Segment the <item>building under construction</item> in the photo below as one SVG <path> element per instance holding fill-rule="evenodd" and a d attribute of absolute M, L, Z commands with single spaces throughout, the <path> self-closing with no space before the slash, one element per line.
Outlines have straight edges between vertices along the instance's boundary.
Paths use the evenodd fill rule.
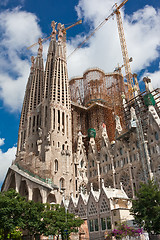
<path fill-rule="evenodd" d="M 160 184 L 160 90 L 152 88 L 151 80 L 148 78 L 144 78 L 145 88 L 145 92 L 140 92 L 136 76 L 131 74 L 129 66 L 129 61 L 125 51 L 124 53 L 127 83 L 124 78 L 119 68 L 114 73 L 106 73 L 102 70 L 97 68 L 87 70 L 82 76 L 68 80 L 66 54 L 66 32 L 63 26 L 59 23 L 56 30 L 56 24 L 53 20 L 52 25 L 52 31 L 45 69 L 44 70 L 42 51 L 42 41 L 40 38 L 38 53 L 36 58 L 32 57 L 32 64 L 24 98 L 19 128 L 16 159 L 10 167 L 2 187 L 2 191 L 6 191 L 10 188 L 14 188 L 18 192 L 29 200 L 48 202 L 61 203 L 62 199 L 69 199 L 72 193 L 75 199 L 79 197 L 80 192 L 87 195 L 90 190 L 90 184 L 92 183 L 94 191 L 101 189 L 103 180 L 103 187 L 109 187 L 119 190 L 121 183 L 128 197 L 135 197 L 135 190 L 138 190 L 140 182 L 147 182 L 148 179 L 153 179 Z M 124 45 L 122 50 L 126 49 Z"/>

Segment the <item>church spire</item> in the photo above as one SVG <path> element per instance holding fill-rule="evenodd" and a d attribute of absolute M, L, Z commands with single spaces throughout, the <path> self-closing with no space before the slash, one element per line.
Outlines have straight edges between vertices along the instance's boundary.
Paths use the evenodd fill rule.
<path fill-rule="evenodd" d="M 35 59 L 32 55 L 31 60 L 32 63 L 27 85 L 23 104 L 22 109 L 20 124 L 19 131 L 18 144 L 17 153 L 20 151 L 24 151 L 25 146 L 29 136 L 32 132 L 33 133 L 37 132 L 38 127 L 40 118 L 38 113 L 36 109 L 38 105 L 42 102 L 43 82 L 44 74 L 44 70 L 42 54 L 43 49 L 42 44 L 42 39 L 39 38 L 38 43 L 39 41 L 39 46 L 38 53 L 36 59 Z"/>
<path fill-rule="evenodd" d="M 45 81 L 44 98 L 51 102 L 56 102 L 61 104 L 69 109 L 70 105 L 68 77 L 66 59 L 66 44 L 65 37 L 63 33 L 64 25 L 60 24 L 59 22 L 57 27 L 58 33 L 58 41 L 56 41 L 56 35 L 57 31 L 55 29 L 56 24 L 53 20 L 51 25 L 53 29 L 52 34 L 51 40 L 48 52 L 47 60 L 46 64 Z"/>
<path fill-rule="evenodd" d="M 56 30 L 56 22 L 52 21 L 52 30 L 51 39 L 48 51 L 47 59 L 44 73 L 43 68 L 42 49 L 42 39 L 38 39 L 39 47 L 36 59 L 32 58 L 32 62 L 31 71 L 26 90 L 22 113 L 22 120 L 24 115 L 26 120 L 22 122 L 19 129 L 18 152 L 16 161 L 22 165 L 22 158 L 25 165 L 29 171 L 38 171 L 39 176 L 45 178 L 50 178 L 60 189 L 59 194 L 62 194 L 65 189 L 66 196 L 69 196 L 70 191 L 73 190 L 73 180 L 72 182 L 73 175 L 72 152 L 71 113 L 69 87 L 66 58 L 66 42 L 65 33 L 63 33 L 64 27 L 61 23 L 59 23 Z M 34 163 L 39 166 L 39 170 L 35 169 Z"/>
<path fill-rule="evenodd" d="M 64 26 L 59 22 L 57 27 L 58 33 L 58 41 L 56 41 L 56 35 L 57 31 L 55 29 L 56 24 L 53 20 L 51 25 L 53 29 L 52 31 L 52 35 L 50 44 L 47 57 L 45 73 L 44 84 L 44 101 L 45 107 L 44 105 L 45 111 L 44 116 L 48 116 L 44 120 L 44 127 L 48 128 L 47 132 L 57 129 L 64 134 L 66 130 L 67 132 L 68 126 L 65 130 L 65 118 L 68 119 L 69 117 L 67 114 L 66 110 L 70 111 L 70 102 L 69 85 L 67 68 L 66 57 L 66 42 L 63 33 Z M 54 106 L 49 111 L 48 104 Z M 58 119 L 58 125 L 57 125 L 56 119 Z M 50 114 L 51 120 L 48 117 Z"/>
<path fill-rule="evenodd" d="M 46 162 L 46 166 L 48 166 L 55 184 L 59 185 L 59 182 L 66 190 L 66 194 L 68 194 L 70 187 L 71 189 L 73 184 L 72 179 L 72 175 L 73 171 L 71 171 L 72 165 L 72 145 L 71 122 L 71 113 L 69 88 L 69 84 L 66 59 L 66 47 L 65 34 L 63 34 L 64 25 L 58 23 L 56 32 L 56 22 L 52 21 L 52 34 L 47 57 L 44 80 L 44 88 L 42 106 L 43 111 L 42 118 L 43 141 L 41 147 L 42 161 Z M 60 168 L 57 167 L 59 164 Z"/>

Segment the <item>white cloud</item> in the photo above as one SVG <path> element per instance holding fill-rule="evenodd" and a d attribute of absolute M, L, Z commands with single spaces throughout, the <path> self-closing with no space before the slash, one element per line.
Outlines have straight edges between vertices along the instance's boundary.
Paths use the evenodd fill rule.
<path fill-rule="evenodd" d="M 155 71 L 156 72 L 151 73 L 147 71 L 146 70 L 142 77 L 143 78 L 145 76 L 149 77 L 152 81 L 152 86 L 155 88 L 159 88 L 160 86 L 160 62 L 159 65 L 159 70 Z"/>
<path fill-rule="evenodd" d="M 24 95 L 25 88 L 29 73 L 31 63 L 29 58 L 31 52 L 26 50 L 26 47 L 31 45 L 37 41 L 38 37 L 42 36 L 37 17 L 31 13 L 23 11 L 19 8 L 18 8 L 0 13 L 0 31 L 1 35 L 0 40 L 0 50 L 1 54 L 0 63 L 0 94 L 1 98 L 4 102 L 4 105 L 9 107 L 11 111 L 19 110 L 20 111 Z M 128 16 L 124 14 L 124 10 L 122 7 L 121 11 L 129 55 L 130 58 L 132 56 L 134 61 L 131 64 L 132 72 L 137 72 L 149 66 L 159 57 L 160 37 L 160 30 L 159 26 L 160 18 L 160 10 L 157 10 L 150 6 L 145 6 L 144 8 L 139 10 Z M 88 68 L 94 67 L 98 67 L 102 69 L 106 72 L 112 72 L 118 64 L 123 64 L 123 63 L 116 21 L 116 16 L 114 19 L 110 19 L 100 30 L 96 32 L 94 36 L 88 41 L 86 46 L 80 49 L 71 56 L 68 60 L 68 65 L 69 77 L 80 75 Z M 113 9 L 111 8 L 115 2 L 114 0 L 79 0 L 79 4 L 75 7 L 78 17 L 82 17 L 84 22 L 90 26 L 91 31 L 103 21 Z M 67 42 L 67 51 L 69 55 L 84 38 L 84 33 L 76 36 Z M 153 80 L 153 85 L 160 85 L 157 81 L 158 71 L 152 74 Z M 48 43 L 44 43 L 44 47 L 45 59 L 47 50 Z M 31 51 L 36 55 L 37 48 L 32 48 Z"/>
<path fill-rule="evenodd" d="M 0 138 L 0 146 L 4 145 L 4 141 L 5 139 L 4 138 Z"/>
<path fill-rule="evenodd" d="M 150 65 L 153 61 L 160 57 L 158 49 L 160 46 L 160 30 L 159 26 L 160 20 L 160 8 L 157 12 L 153 7 L 149 6 L 145 6 L 144 9 L 142 9 L 138 11 L 131 16 L 127 18 L 127 21 L 125 21 L 126 36 L 128 44 L 128 48 L 131 55 L 134 59 L 132 66 L 133 71 L 140 71 L 140 70 L 145 68 Z"/>
<path fill-rule="evenodd" d="M 16 8 L 11 11 L 8 10 L 0 13 L 0 29 L 1 35 L 0 48 L 1 52 L 0 67 L 0 94 L 3 101 L 5 105 L 9 107 L 11 111 L 20 110 L 24 95 L 25 87 L 29 75 L 30 67 L 30 52 L 26 48 L 37 41 L 38 37 L 42 36 L 42 34 L 39 26 L 37 17 L 33 14 L 28 12 L 23 11 L 22 12 L 20 8 Z M 31 51 L 35 51 L 34 47 Z"/>
<path fill-rule="evenodd" d="M 159 26 L 160 20 L 160 9 L 156 10 L 151 6 L 145 6 L 144 8 L 139 10 L 128 16 L 124 14 L 124 8 L 121 9 L 121 13 L 123 21 L 124 29 L 128 51 L 130 57 L 132 56 L 134 61 L 131 64 L 132 72 L 138 72 L 147 67 L 151 65 L 153 61 L 160 57 L 159 51 L 160 43 L 160 30 Z M 102 69 L 106 72 L 112 72 L 118 63 L 123 64 L 117 25 L 116 22 L 116 16 L 113 21 L 111 18 L 100 30 L 96 32 L 94 36 L 88 41 L 88 45 L 80 49 L 71 56 L 68 61 L 69 73 L 69 77 L 80 75 L 88 68 L 96 66 Z M 112 12 L 111 8 L 115 1 L 113 0 L 105 1 L 107 0 L 89 0 L 79 0 L 79 2 L 75 9 L 79 18 L 83 18 L 85 22 L 88 22 L 92 30 L 101 22 Z M 73 51 L 76 41 L 78 46 L 79 40 L 82 36 L 78 38 L 72 39 L 68 44 L 68 49 L 69 53 Z M 155 78 L 153 78 L 153 83 L 154 85 Z M 158 72 L 154 74 L 158 75 Z"/>
<path fill-rule="evenodd" d="M 3 153 L 1 149 L 0 150 L 0 167 L 1 165 L 0 170 L 0 182 L 2 182 L 3 181 L 8 169 L 11 165 L 13 160 L 15 160 L 16 148 L 17 150 L 17 148 L 13 146 L 13 147 L 8 149 L 7 151 Z"/>

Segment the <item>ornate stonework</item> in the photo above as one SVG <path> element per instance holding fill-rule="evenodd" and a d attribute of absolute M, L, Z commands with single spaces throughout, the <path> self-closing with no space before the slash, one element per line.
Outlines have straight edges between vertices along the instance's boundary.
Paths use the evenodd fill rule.
<path fill-rule="evenodd" d="M 107 74 L 102 70 L 97 68 L 87 70 L 82 76 L 68 80 L 66 57 L 66 36 L 64 30 L 64 25 L 59 23 L 56 31 L 56 24 L 53 20 L 52 25 L 53 29 L 46 62 L 45 71 L 43 66 L 42 49 L 42 39 L 39 39 L 39 47 L 37 57 L 31 59 L 32 64 L 24 98 L 21 116 L 18 136 L 17 153 L 15 161 L 9 169 L 5 180 L 2 189 L 4 191 L 12 187 L 29 199 L 45 202 L 47 201 L 60 203 L 63 197 L 68 200 L 73 193 L 73 198 L 78 198 L 80 193 L 87 194 L 90 190 L 90 182 L 93 186 L 93 190 L 97 190 L 101 188 L 103 178 L 105 187 L 120 188 L 121 182 L 124 189 L 129 197 L 135 197 L 135 191 L 139 189 L 139 184 L 153 178 L 160 184 L 160 93 L 159 89 L 153 89 L 149 78 L 145 78 L 146 91 L 140 93 L 137 80 L 135 80 L 136 90 L 134 98 L 130 101 L 127 100 L 126 86 L 122 74 L 117 72 Z M 80 208 L 81 215 L 84 214 L 84 209 Z M 76 204 L 72 201 L 72 205 Z"/>

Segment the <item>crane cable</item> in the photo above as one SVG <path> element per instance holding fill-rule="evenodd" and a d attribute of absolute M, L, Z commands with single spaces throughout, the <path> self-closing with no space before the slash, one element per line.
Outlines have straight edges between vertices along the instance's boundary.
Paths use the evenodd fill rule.
<path fill-rule="evenodd" d="M 95 33 L 97 31 L 112 17 L 115 13 L 117 10 L 117 9 L 113 11 L 108 17 L 103 20 L 103 22 L 102 22 L 95 28 L 93 32 L 91 32 L 91 34 L 87 37 L 85 39 L 79 46 L 78 44 L 78 47 L 74 49 L 74 51 L 66 58 L 69 59 L 70 58 L 72 54 L 83 46 L 85 42 L 87 42 Z"/>

